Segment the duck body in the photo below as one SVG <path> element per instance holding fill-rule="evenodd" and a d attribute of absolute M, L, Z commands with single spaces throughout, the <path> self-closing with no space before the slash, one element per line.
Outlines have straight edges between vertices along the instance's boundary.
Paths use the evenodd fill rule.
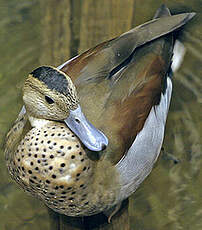
<path fill-rule="evenodd" d="M 7 136 L 6 151 L 5 149 L 7 165 L 12 178 L 26 191 L 37 197 L 55 211 L 70 216 L 84 216 L 91 215 L 107 210 L 120 203 L 134 192 L 151 171 L 154 164 L 158 158 L 163 140 L 165 126 L 172 90 L 172 83 L 169 75 L 174 45 L 172 34 L 166 35 L 151 42 L 149 41 L 174 30 L 185 23 L 194 15 L 186 14 L 180 18 L 170 15 L 169 10 L 163 5 L 156 13 L 155 18 L 162 17 L 162 24 L 156 19 L 124 34 L 119 37 L 103 43 L 70 60 L 54 70 L 58 75 L 69 76 L 73 83 L 68 79 L 68 93 L 63 93 L 61 88 L 57 89 L 55 81 L 45 83 L 46 75 L 41 81 L 41 72 L 50 71 L 49 67 L 45 67 L 32 73 L 26 82 L 23 97 L 25 105 Z M 79 105 L 92 124 L 101 131 L 94 131 L 88 122 L 83 125 L 90 128 L 83 140 L 83 134 L 76 135 L 80 126 L 81 117 L 78 118 Z M 66 122 L 71 124 L 72 115 L 78 124 L 67 126 Z M 29 105 L 32 89 L 34 96 L 33 103 Z M 53 103 L 60 106 L 55 110 L 57 116 L 54 115 Z M 78 93 L 79 100 L 74 92 L 74 85 Z M 97 149 L 98 153 L 87 148 L 92 145 L 92 149 Z M 63 119 L 61 111 L 68 111 L 74 112 L 66 112 Z M 100 146 L 91 140 L 99 140 Z M 34 94 L 38 85 L 42 85 Z M 104 144 L 108 148 L 99 148 Z M 59 100 L 64 97 L 64 104 Z M 173 24 L 168 26 L 167 20 Z M 49 105 L 44 108 L 46 101 Z M 36 106 L 35 99 L 39 102 Z M 38 81 L 34 87 L 34 81 Z M 65 116 L 69 117 L 68 122 Z M 44 93 L 49 95 L 44 97 Z M 103 134 L 107 135 L 107 140 Z M 61 121 L 65 119 L 65 123 Z"/>

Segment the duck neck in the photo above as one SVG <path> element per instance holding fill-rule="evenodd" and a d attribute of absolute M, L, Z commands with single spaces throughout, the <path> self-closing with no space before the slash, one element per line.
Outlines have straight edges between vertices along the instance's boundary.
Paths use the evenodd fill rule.
<path fill-rule="evenodd" d="M 32 116 L 29 116 L 28 118 L 32 127 L 40 128 L 44 126 L 45 125 L 50 122 L 49 120 L 36 118 Z"/>

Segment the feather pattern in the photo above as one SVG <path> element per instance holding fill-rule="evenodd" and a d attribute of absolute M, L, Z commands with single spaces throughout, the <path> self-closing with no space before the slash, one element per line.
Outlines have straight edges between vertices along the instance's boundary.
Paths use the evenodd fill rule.
<path fill-rule="evenodd" d="M 170 78 L 167 78 L 167 86 L 166 93 L 162 96 L 160 104 L 152 108 L 143 128 L 136 138 L 129 150 L 127 154 L 122 158 L 116 166 L 120 173 L 121 179 L 121 186 L 120 199 L 122 200 L 126 198 L 132 194 L 139 186 L 144 179 L 148 176 L 152 169 L 154 164 L 158 158 L 163 140 L 166 120 L 167 115 L 169 107 L 172 90 L 172 83 Z"/>
<path fill-rule="evenodd" d="M 167 73 L 170 67 L 173 53 L 173 39 L 171 34 L 161 37 L 154 41 L 148 42 L 154 39 L 170 32 L 186 22 L 190 16 L 186 14 L 171 16 L 168 9 L 163 5 L 153 20 L 135 28 L 114 39 L 104 42 L 76 57 L 62 65 L 60 69 L 66 73 L 71 77 L 77 88 L 82 108 L 88 119 L 108 137 L 109 143 L 105 157 L 115 164 L 126 154 L 134 141 L 137 135 L 143 128 L 146 120 L 153 106 L 160 104 L 162 95 L 165 91 L 167 86 Z M 160 21 L 157 17 L 161 17 Z M 148 43 L 142 47 L 147 41 Z"/>

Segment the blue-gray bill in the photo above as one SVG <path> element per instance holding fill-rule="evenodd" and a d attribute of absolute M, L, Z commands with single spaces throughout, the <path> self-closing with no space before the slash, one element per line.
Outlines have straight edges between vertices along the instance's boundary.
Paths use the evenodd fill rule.
<path fill-rule="evenodd" d="M 77 106 L 79 107 L 75 110 L 71 110 L 69 115 L 67 119 L 63 120 L 66 124 L 75 134 L 80 140 L 89 150 L 94 151 L 100 151 L 104 150 L 107 146 L 108 144 L 108 140 L 106 136 L 99 130 L 94 127 L 87 119 L 82 112 L 80 106 Z"/>

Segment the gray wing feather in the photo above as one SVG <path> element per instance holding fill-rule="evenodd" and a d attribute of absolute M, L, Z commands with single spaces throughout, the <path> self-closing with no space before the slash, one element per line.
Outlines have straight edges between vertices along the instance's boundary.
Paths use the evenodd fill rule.
<path fill-rule="evenodd" d="M 161 95 L 161 99 L 160 104 L 152 108 L 143 128 L 136 138 L 125 157 L 120 160 L 116 166 L 116 167 L 120 174 L 120 178 L 121 190 L 119 196 L 119 200 L 123 200 L 129 196 L 137 189 L 144 179 L 148 176 L 152 169 L 154 164 L 158 158 L 161 148 L 164 136 L 165 125 L 171 97 L 172 89 L 172 83 L 170 78 L 168 76 L 167 81 L 167 86 L 166 93 Z"/>

